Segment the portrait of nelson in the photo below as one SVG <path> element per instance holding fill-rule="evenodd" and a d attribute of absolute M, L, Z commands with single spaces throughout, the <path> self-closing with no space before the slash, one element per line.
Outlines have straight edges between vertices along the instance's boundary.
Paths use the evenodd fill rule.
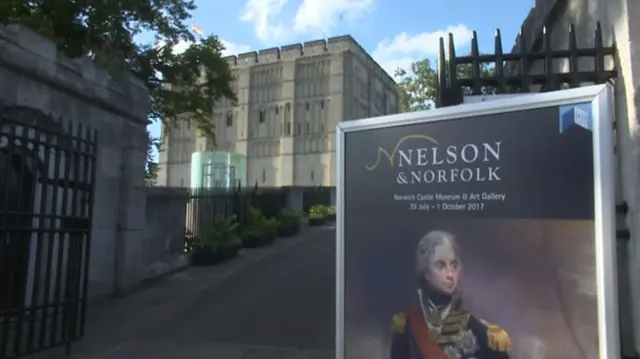
<path fill-rule="evenodd" d="M 458 282 L 462 267 L 458 244 L 454 235 L 444 231 L 433 231 L 428 233 L 419 241 L 415 254 L 415 272 L 417 276 L 417 286 L 415 295 L 408 309 L 394 315 L 392 325 L 391 359 L 508 359 L 511 342 L 509 335 L 503 328 L 475 316 L 464 309 L 458 289 Z"/>

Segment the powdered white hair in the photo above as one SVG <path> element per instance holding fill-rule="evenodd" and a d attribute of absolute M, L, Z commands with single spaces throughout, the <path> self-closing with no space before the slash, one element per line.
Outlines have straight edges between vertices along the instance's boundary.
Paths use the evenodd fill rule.
<path fill-rule="evenodd" d="M 437 247 L 441 245 L 449 245 L 455 253 L 456 257 L 460 260 L 459 246 L 455 237 L 452 233 L 440 230 L 434 230 L 423 236 L 419 242 L 415 252 L 416 261 L 415 262 L 415 266 L 416 274 L 421 277 L 426 273 L 429 268 L 431 259 Z"/>

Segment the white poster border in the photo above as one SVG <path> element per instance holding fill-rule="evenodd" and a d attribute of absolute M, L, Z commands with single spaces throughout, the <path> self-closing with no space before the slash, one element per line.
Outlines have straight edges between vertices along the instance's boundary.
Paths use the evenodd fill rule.
<path fill-rule="evenodd" d="M 617 359 L 621 358 L 617 278 L 615 210 L 615 187 L 613 113 L 613 88 L 608 84 L 542 93 L 514 95 L 488 101 L 470 101 L 474 103 L 429 110 L 343 122 L 336 127 L 336 302 L 336 359 L 345 359 L 344 320 L 345 264 L 344 226 L 345 222 L 344 204 L 347 187 L 345 180 L 345 138 L 348 133 L 464 118 L 583 103 L 591 103 L 593 110 L 594 189 L 596 269 L 596 276 L 598 307 L 598 323 L 599 359 Z"/>

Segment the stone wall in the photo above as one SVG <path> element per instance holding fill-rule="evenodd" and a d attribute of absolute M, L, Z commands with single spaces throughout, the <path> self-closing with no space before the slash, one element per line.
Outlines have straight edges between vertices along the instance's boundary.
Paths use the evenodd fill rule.
<path fill-rule="evenodd" d="M 184 253 L 186 206 L 189 196 L 188 188 L 171 188 L 153 187 L 147 188 L 146 207 L 146 229 L 140 256 L 143 260 L 139 269 L 140 280 L 145 280 L 166 274 L 184 267 L 190 264 L 190 256 Z"/>
<path fill-rule="evenodd" d="M 22 106 L 51 116 L 45 116 L 50 123 L 35 123 L 39 127 L 55 128 L 64 133 L 68 123 L 79 124 L 96 129 L 99 135 L 96 171 L 88 286 L 89 296 L 96 297 L 121 292 L 136 285 L 145 275 L 139 275 L 139 264 L 152 259 L 145 258 L 143 253 L 149 246 L 145 214 L 147 194 L 143 184 L 147 140 L 146 131 L 149 101 L 148 92 L 143 83 L 129 75 L 123 74 L 114 82 L 108 73 L 86 58 L 71 60 L 59 54 L 53 42 L 22 26 L 0 26 L 0 103 L 6 106 Z M 49 238 L 47 243 L 52 243 L 57 238 Z M 151 195 L 151 208 L 155 200 Z"/>
<path fill-rule="evenodd" d="M 626 201 L 629 205 L 630 211 L 627 217 L 620 220 L 631 230 L 632 238 L 628 244 L 619 244 L 619 285 L 623 354 L 630 355 L 639 350 L 640 346 L 640 139 L 638 135 L 638 127 L 640 99 L 640 40 L 640 24 L 637 20 L 640 9 L 640 1 L 634 0 L 537 0 L 535 8 L 531 10 L 523 24 L 523 35 L 530 50 L 540 50 L 540 35 L 544 25 L 551 34 L 551 44 L 553 49 L 568 49 L 568 29 L 570 24 L 576 25 L 578 47 L 594 47 L 593 34 L 598 21 L 602 23 L 603 38 L 605 47 L 615 42 L 617 50 L 615 63 L 604 64 L 610 69 L 614 65 L 618 72 L 618 77 L 615 81 L 615 116 L 616 120 L 618 167 L 618 202 Z M 557 60 L 554 64 L 554 71 L 569 71 L 569 62 Z M 593 70 L 593 60 L 583 60 L 579 65 L 582 70 Z M 530 73 L 542 73 L 543 63 L 541 61 L 532 65 Z M 520 38 L 518 38 L 513 50 L 518 52 Z M 514 66 L 510 73 L 519 72 Z"/>

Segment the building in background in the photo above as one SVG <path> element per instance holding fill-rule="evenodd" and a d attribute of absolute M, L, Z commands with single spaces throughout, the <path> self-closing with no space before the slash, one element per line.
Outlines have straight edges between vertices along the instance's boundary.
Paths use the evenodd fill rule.
<path fill-rule="evenodd" d="M 159 160 L 158 185 L 184 187 L 202 184 L 202 180 L 192 178 L 192 153 L 226 152 L 246 158 L 244 186 L 282 187 L 293 186 L 335 186 L 335 128 L 338 122 L 397 113 L 398 105 L 395 82 L 350 35 L 332 38 L 242 54 L 225 58 L 230 62 L 236 81 L 232 84 L 239 100 L 235 107 L 227 100 L 221 101 L 214 110 L 215 144 L 197 135 L 195 127 L 188 121 L 181 121 L 163 129 Z M 222 160 L 218 167 L 225 165 Z"/>

